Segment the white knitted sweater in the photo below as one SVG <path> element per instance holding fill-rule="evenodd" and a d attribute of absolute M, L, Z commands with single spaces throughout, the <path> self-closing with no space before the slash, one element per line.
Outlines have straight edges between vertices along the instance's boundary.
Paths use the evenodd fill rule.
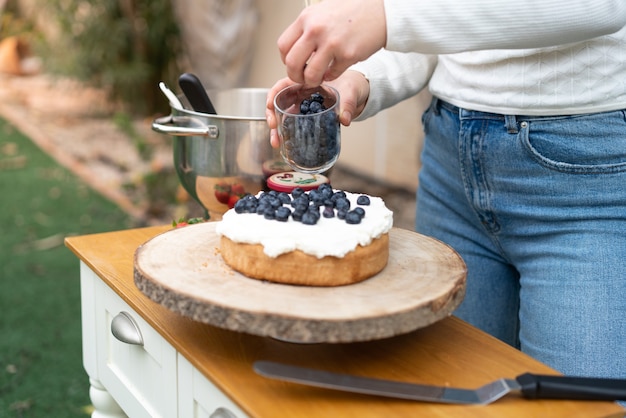
<path fill-rule="evenodd" d="M 385 0 L 387 28 L 387 46 L 367 60 L 351 67 L 362 72 L 370 81 L 371 89 L 367 107 L 358 119 L 364 119 L 417 93 L 427 85 L 432 94 L 460 107 L 503 114 L 538 115 L 578 114 L 626 108 L 626 0 Z"/>

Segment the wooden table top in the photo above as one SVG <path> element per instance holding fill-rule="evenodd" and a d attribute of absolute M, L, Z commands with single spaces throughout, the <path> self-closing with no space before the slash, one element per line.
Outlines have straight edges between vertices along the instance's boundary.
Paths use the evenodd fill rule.
<path fill-rule="evenodd" d="M 221 329 L 183 317 L 150 300 L 135 287 L 133 280 L 133 255 L 138 246 L 160 233 L 167 231 L 172 226 L 161 226 L 65 238 L 66 245 L 126 302 L 202 373 L 249 415 L 255 417 L 287 416 L 318 417 L 340 416 L 369 417 L 407 416 L 434 417 L 624 417 L 624 409 L 612 402 L 567 401 L 559 400 L 526 400 L 513 393 L 490 405 L 452 405 L 417 402 L 346 393 L 273 380 L 258 376 L 251 366 L 256 360 L 271 360 L 345 373 L 434 385 L 474 388 L 501 377 L 511 378 L 526 372 L 556 375 L 554 370 L 452 316 L 427 327 L 404 335 L 383 340 L 341 344 L 295 344 Z"/>

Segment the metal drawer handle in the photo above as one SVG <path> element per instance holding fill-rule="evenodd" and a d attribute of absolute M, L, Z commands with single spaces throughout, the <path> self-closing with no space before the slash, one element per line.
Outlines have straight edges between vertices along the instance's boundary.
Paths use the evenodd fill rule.
<path fill-rule="evenodd" d="M 211 414 L 209 418 L 237 418 L 237 416 L 225 407 L 219 407 Z"/>
<path fill-rule="evenodd" d="M 143 346 L 144 343 L 142 335 L 138 326 L 134 319 L 126 312 L 123 311 L 114 317 L 111 323 L 111 331 L 114 337 L 115 337 L 120 341 L 129 344 Z"/>

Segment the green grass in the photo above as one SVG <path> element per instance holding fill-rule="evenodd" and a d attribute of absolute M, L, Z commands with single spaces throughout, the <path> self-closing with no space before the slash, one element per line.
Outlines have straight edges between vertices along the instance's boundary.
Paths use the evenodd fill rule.
<path fill-rule="evenodd" d="M 0 418 L 9 417 L 85 417 L 89 415 L 88 378 L 82 367 L 80 316 L 79 264 L 77 259 L 63 244 L 64 236 L 87 234 L 128 228 L 132 226 L 129 217 L 114 204 L 88 188 L 83 182 L 44 153 L 29 140 L 4 121 L 0 120 Z"/>

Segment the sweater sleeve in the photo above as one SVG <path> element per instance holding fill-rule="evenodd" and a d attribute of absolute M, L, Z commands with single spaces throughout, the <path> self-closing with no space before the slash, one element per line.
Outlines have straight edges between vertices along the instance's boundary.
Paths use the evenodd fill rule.
<path fill-rule="evenodd" d="M 361 72 L 370 81 L 370 92 L 368 100 L 363 111 L 356 120 L 364 120 L 374 115 L 381 110 L 392 106 L 416 94 L 426 86 L 434 70 L 437 60 L 436 55 L 427 55 L 416 53 L 405 53 L 393 52 L 382 49 L 363 62 L 354 65 L 349 69 Z"/>
<path fill-rule="evenodd" d="M 387 29 L 387 49 L 402 52 L 418 52 L 430 54 L 443 54 L 490 49 L 516 49 L 545 47 L 582 41 L 616 32 L 626 25 L 626 1 L 621 0 L 384 0 Z"/>

